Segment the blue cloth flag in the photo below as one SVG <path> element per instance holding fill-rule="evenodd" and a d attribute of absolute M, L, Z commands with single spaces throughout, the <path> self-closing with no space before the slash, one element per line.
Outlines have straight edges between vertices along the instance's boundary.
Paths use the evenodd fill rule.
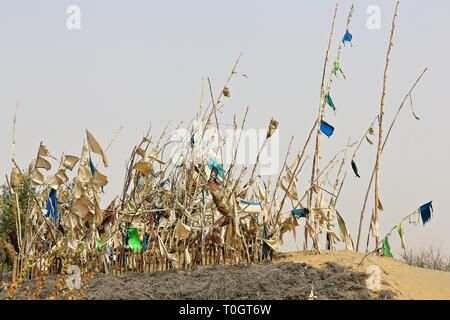
<path fill-rule="evenodd" d="M 321 121 L 320 128 L 320 129 L 323 133 L 329 137 L 333 134 L 334 130 L 334 127 L 324 121 Z"/>
<path fill-rule="evenodd" d="M 145 233 L 143 241 L 143 249 L 144 251 L 148 249 L 148 245 L 149 235 L 148 233 Z"/>
<path fill-rule="evenodd" d="M 431 218 L 431 212 L 433 211 L 432 202 L 432 201 L 429 202 L 421 206 L 420 207 L 420 211 L 423 224 L 424 226 Z"/>
<path fill-rule="evenodd" d="M 262 205 L 262 202 L 256 202 L 254 203 L 243 200 L 240 200 L 241 205 L 242 204 L 249 205 Z"/>
<path fill-rule="evenodd" d="M 160 187 L 162 187 L 167 183 L 171 183 L 171 182 L 170 178 L 167 178 L 167 179 L 160 183 Z"/>
<path fill-rule="evenodd" d="M 47 212 L 44 216 L 49 217 L 50 213 L 52 215 L 54 224 L 56 224 L 58 218 L 58 214 L 57 210 L 58 202 L 56 195 L 56 190 L 52 188 L 49 195 L 49 199 L 48 200 L 46 210 L 47 208 Z"/>
<path fill-rule="evenodd" d="M 141 186 L 141 177 L 143 176 L 139 175 L 137 179 L 136 186 L 137 184 L 137 189 L 139 190 Z"/>
<path fill-rule="evenodd" d="M 347 42 L 350 42 L 351 45 L 352 38 L 352 34 L 348 32 L 350 31 L 346 30 L 346 32 L 342 41 L 345 46 L 346 41 Z"/>

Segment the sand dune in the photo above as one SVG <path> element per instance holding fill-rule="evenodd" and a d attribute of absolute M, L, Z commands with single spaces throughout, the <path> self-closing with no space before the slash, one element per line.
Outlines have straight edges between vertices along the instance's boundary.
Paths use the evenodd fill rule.
<path fill-rule="evenodd" d="M 358 263 L 363 259 L 364 254 L 352 251 L 325 251 L 320 255 L 316 255 L 311 252 L 306 251 L 281 253 L 277 256 L 276 261 L 281 262 L 298 262 L 306 263 L 318 268 L 322 267 L 327 262 L 334 262 L 353 271 L 365 272 L 370 265 L 378 265 L 382 271 L 381 275 L 382 283 L 381 289 L 386 289 L 391 290 L 397 294 L 396 299 L 414 299 L 419 300 L 432 299 L 445 300 L 450 299 L 450 272 L 445 272 L 414 267 L 405 264 L 397 260 L 387 257 L 367 256 L 361 265 Z"/>

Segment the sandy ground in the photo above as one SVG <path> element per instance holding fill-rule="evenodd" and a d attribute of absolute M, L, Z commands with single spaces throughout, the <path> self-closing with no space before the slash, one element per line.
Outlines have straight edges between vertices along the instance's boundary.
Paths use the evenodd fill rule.
<path fill-rule="evenodd" d="M 97 274 L 89 281 L 84 289 L 86 293 L 84 299 L 179 299 L 183 300 L 192 299 L 238 300 L 253 299 L 290 299 L 301 300 L 308 299 L 312 288 L 316 299 L 450 299 L 450 273 L 408 266 L 396 260 L 386 257 L 368 256 L 360 263 L 365 255 L 351 251 L 325 251 L 319 255 L 304 251 L 300 252 L 280 253 L 273 262 L 254 265 L 226 266 L 221 265 L 197 267 L 190 270 L 171 270 L 144 274 L 134 273 L 126 273 L 121 275 Z M 377 265 L 381 270 L 381 289 L 374 292 L 366 288 L 367 268 L 372 265 Z M 48 276 L 40 298 L 45 299 L 55 291 L 55 276 Z M 27 297 L 19 289 L 14 299 L 24 299 Z M 23 286 L 36 286 L 36 280 L 26 280 Z M 0 299 L 6 299 L 6 291 L 1 290 Z M 7 283 L 7 276 L 3 273 L 1 281 Z"/>
<path fill-rule="evenodd" d="M 394 296 L 392 292 L 387 290 L 374 293 L 366 288 L 365 281 L 368 276 L 364 273 L 351 271 L 334 263 L 326 263 L 319 269 L 304 263 L 281 262 L 279 263 L 266 263 L 255 265 L 225 266 L 221 265 L 197 267 L 190 270 L 173 270 L 150 273 L 126 273 L 121 275 L 103 274 L 98 274 L 91 279 L 83 289 L 86 294 L 82 299 L 97 300 L 126 300 L 130 299 L 143 300 L 151 299 L 164 300 L 172 299 L 183 300 L 195 299 L 196 300 L 307 300 L 313 290 L 314 299 L 362 300 L 373 299 L 390 299 Z M 48 276 L 39 298 L 44 299 L 54 295 L 55 289 L 55 276 Z M 25 299 L 29 296 L 23 288 L 27 286 L 35 288 L 38 282 L 34 280 L 27 280 L 15 294 L 14 299 Z M 0 294 L 0 299 L 6 299 L 6 291 Z M 64 295 L 56 298 L 64 299 Z"/>
<path fill-rule="evenodd" d="M 352 271 L 361 272 L 365 272 L 370 265 L 378 265 L 382 271 L 381 275 L 382 283 L 381 289 L 386 289 L 391 290 L 396 293 L 395 299 L 410 299 L 423 300 L 427 299 L 440 300 L 450 300 L 450 272 L 445 272 L 414 267 L 405 264 L 397 260 L 388 257 L 368 256 L 364 259 L 362 265 L 358 265 L 363 258 L 364 254 L 352 251 L 325 251 L 320 255 L 315 255 L 310 252 L 301 251 L 301 252 L 280 253 L 276 260 L 280 262 L 299 262 L 306 263 L 319 268 L 329 261 L 345 267 Z"/>

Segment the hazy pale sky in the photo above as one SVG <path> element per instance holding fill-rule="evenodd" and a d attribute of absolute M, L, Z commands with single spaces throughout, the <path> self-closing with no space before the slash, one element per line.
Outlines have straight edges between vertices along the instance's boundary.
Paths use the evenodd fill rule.
<path fill-rule="evenodd" d="M 87 127 L 105 147 L 120 126 L 125 126 L 108 153 L 110 165 L 104 172 L 109 176 L 106 198 L 111 198 L 121 191 L 125 160 L 151 123 L 153 136 L 158 136 L 169 120 L 174 128 L 182 119 L 187 124 L 198 110 L 201 78 L 210 76 L 216 93 L 222 85 L 239 53 L 244 52 L 238 71 L 247 74 L 248 78 L 235 78 L 230 87 L 233 97 L 226 102 L 222 122 L 230 122 L 234 114 L 241 120 L 248 105 L 250 109 L 247 127 L 264 129 L 272 116 L 280 122 L 280 159 L 284 157 L 290 137 L 294 136 L 294 151 L 301 148 L 317 114 L 322 67 L 335 1 L 235 1 L 194 0 L 190 1 L 47 0 L 37 1 L 14 0 L 0 2 L 0 172 L 3 176 L 10 171 L 12 121 L 16 102 L 21 101 L 17 117 L 17 161 L 24 168 L 35 155 L 41 139 L 57 157 L 62 153 L 79 155 Z M 449 255 L 450 212 L 449 183 L 450 144 L 447 130 L 450 113 L 448 96 L 450 67 L 449 58 L 450 2 L 443 0 L 426 1 L 404 0 L 400 4 L 397 28 L 391 61 L 385 108 L 386 129 L 404 96 L 424 68 L 430 67 L 413 94 L 415 112 L 422 120 L 414 120 L 409 105 L 404 107 L 383 154 L 381 176 L 381 198 L 385 210 L 381 216 L 381 233 L 385 234 L 404 216 L 425 202 L 433 200 L 434 218 L 424 227 L 406 226 L 407 245 L 416 249 L 435 244 Z M 340 63 L 348 80 L 338 79 L 333 83 L 332 94 L 338 113 L 327 111 L 326 120 L 336 128 L 333 137 L 322 139 L 323 163 L 347 142 L 348 138 L 359 139 L 379 110 L 384 63 L 395 1 L 358 0 L 352 23 L 353 47 L 344 49 Z M 362 179 L 355 179 L 349 165 L 347 180 L 337 206 L 345 219 L 355 242 L 360 212 L 375 156 L 375 147 L 364 143 L 356 159 Z M 333 51 L 343 35 L 350 1 L 340 1 Z M 68 5 L 78 5 L 81 10 L 81 30 L 69 30 L 66 26 Z M 381 29 L 372 31 L 367 28 L 367 7 L 377 4 L 381 9 Z M 395 233 L 390 241 L 395 255 L 399 253 L 399 239 Z M 295 250 L 291 237 L 287 235 L 284 250 Z M 363 238 L 365 244 L 370 211 L 366 211 Z M 299 178 L 302 186 L 310 177 L 310 168 Z"/>

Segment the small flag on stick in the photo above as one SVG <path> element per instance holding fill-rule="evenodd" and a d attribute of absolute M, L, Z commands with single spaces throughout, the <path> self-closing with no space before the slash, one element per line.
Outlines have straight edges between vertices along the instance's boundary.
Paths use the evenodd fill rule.
<path fill-rule="evenodd" d="M 104 162 L 105 167 L 108 167 L 108 161 L 105 153 L 103 149 L 99 143 L 91 133 L 86 129 L 86 131 L 87 139 L 90 151 L 100 155 L 102 156 L 103 164 Z"/>

